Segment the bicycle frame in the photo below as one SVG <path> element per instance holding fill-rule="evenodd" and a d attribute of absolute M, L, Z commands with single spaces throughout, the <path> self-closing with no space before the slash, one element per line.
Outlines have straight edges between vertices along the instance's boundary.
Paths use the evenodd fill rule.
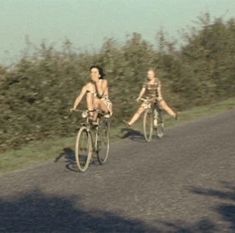
<path fill-rule="evenodd" d="M 155 98 L 149 99 L 141 98 L 140 100 L 144 102 L 146 104 L 144 114 L 143 124 L 145 140 L 148 142 L 150 142 L 152 138 L 153 130 L 156 129 L 158 137 L 161 138 L 163 135 L 163 131 L 164 127 L 163 122 L 162 111 L 159 105 L 159 101 Z M 150 122 L 150 127 L 148 130 L 147 124 L 148 120 L 147 120 L 149 113 L 151 116 L 149 119 L 151 123 Z M 161 131 L 160 129 L 161 127 Z"/>
<path fill-rule="evenodd" d="M 156 109 L 159 113 L 161 111 L 160 104 L 159 106 L 159 101 L 155 98 L 150 98 L 152 99 L 148 98 L 141 98 L 140 100 L 148 105 L 150 105 L 145 109 L 154 109 L 152 110 Z"/>
<path fill-rule="evenodd" d="M 79 143 L 79 139 L 77 139 L 76 144 L 76 150 L 75 148 L 76 154 L 76 159 L 78 166 L 79 170 L 83 172 L 86 171 L 92 158 L 93 153 L 95 153 L 99 163 L 101 164 L 105 163 L 108 157 L 109 145 L 109 138 L 108 136 L 107 143 L 107 152 L 104 159 L 102 157 L 102 153 L 100 154 L 101 149 L 100 145 L 100 132 L 102 132 L 103 123 L 107 124 L 107 122 L 109 126 L 109 122 L 106 118 L 104 113 L 100 111 L 96 111 L 97 115 L 97 120 L 98 121 L 94 122 L 90 119 L 87 109 L 86 111 L 76 110 L 76 112 L 82 112 L 82 118 L 86 121 L 81 123 L 81 127 L 78 132 L 78 136 L 76 137 L 80 138 L 81 133 L 84 129 L 88 134 L 89 136 L 90 148 L 89 146 L 90 149 L 88 154 L 89 158 L 86 163 L 84 167 L 82 168 L 80 163 L 79 160 L 79 156 L 77 153 L 77 143 Z"/>
<path fill-rule="evenodd" d="M 92 124 L 92 123 L 89 118 L 89 111 L 87 110 L 76 110 L 76 112 L 82 112 L 82 118 L 85 119 L 85 122 L 81 123 L 81 125 L 86 127 L 88 132 L 89 132 L 91 136 L 91 140 L 93 152 L 96 152 L 95 143 L 94 136 L 92 132 L 97 131 L 94 133 L 97 133 L 100 125 L 100 120 L 102 116 L 103 118 L 104 114 L 103 114 L 99 111 L 97 111 L 97 125 Z"/>

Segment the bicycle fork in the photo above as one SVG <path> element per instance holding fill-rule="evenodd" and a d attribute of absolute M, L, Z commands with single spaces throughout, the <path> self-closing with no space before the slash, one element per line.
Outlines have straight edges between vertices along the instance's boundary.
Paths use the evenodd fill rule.
<path fill-rule="evenodd" d="M 162 117 L 162 115 L 161 110 L 154 109 L 153 114 L 153 123 L 155 129 L 156 127 L 157 129 L 158 125 L 163 124 Z"/>

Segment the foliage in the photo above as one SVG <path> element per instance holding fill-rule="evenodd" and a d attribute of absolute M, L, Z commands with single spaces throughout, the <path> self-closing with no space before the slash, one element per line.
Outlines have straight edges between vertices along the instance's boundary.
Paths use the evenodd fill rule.
<path fill-rule="evenodd" d="M 32 140 L 43 139 L 49 137 L 71 135 L 75 132 L 76 127 L 79 123 L 79 117 L 69 115 L 68 111 L 82 86 L 89 78 L 89 65 L 98 64 L 104 67 L 109 81 L 111 98 L 114 104 L 114 123 L 117 124 L 121 119 L 129 117 L 136 108 L 135 99 L 144 81 L 148 67 L 154 67 L 158 69 L 159 78 L 162 80 L 164 96 L 171 105 L 178 109 L 185 109 L 189 107 L 210 103 L 233 96 L 235 92 L 235 19 L 225 22 L 219 18 L 211 22 L 209 14 L 199 18 L 199 26 L 193 28 L 183 35 L 184 43 L 182 47 L 166 40 L 164 33 L 160 32 L 159 41 L 159 49 L 147 42 L 140 34 L 136 33 L 129 37 L 124 44 L 119 44 L 112 39 L 106 40 L 99 52 L 77 52 L 69 41 L 65 41 L 62 51 L 58 51 L 52 46 L 48 46 L 44 43 L 30 55 L 25 54 L 17 64 L 10 68 L 0 66 L 0 149 L 15 147 Z"/>

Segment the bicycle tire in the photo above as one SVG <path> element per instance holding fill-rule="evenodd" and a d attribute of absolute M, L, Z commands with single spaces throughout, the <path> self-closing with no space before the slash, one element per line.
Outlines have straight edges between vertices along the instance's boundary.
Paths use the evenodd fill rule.
<path fill-rule="evenodd" d="M 143 121 L 143 125 L 144 137 L 147 142 L 150 142 L 152 140 L 153 132 L 153 114 L 152 109 L 149 109 L 145 111 Z"/>
<path fill-rule="evenodd" d="M 84 172 L 88 169 L 92 155 L 92 141 L 90 132 L 89 132 L 85 126 L 82 126 L 79 131 L 77 135 L 75 147 L 75 153 L 76 161 L 78 168 L 80 172 Z"/>
<path fill-rule="evenodd" d="M 97 157 L 97 159 L 100 165 L 103 165 L 107 160 L 109 155 L 110 145 L 110 120 L 108 119 L 103 119 L 100 123 L 99 127 L 97 128 L 95 140 L 95 146 Z"/>

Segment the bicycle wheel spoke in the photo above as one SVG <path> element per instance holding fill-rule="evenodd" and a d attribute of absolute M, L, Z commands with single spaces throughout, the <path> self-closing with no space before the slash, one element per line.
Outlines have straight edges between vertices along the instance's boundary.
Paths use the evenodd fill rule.
<path fill-rule="evenodd" d="M 149 142 L 150 140 L 151 142 L 153 130 L 153 115 L 152 110 L 147 110 L 144 115 L 143 126 L 144 130 L 144 134 L 145 140 Z"/>
<path fill-rule="evenodd" d="M 156 129 L 157 131 L 157 135 L 160 139 L 161 138 L 164 136 L 164 123 L 162 114 L 161 109 L 158 115 L 158 124 Z"/>
<path fill-rule="evenodd" d="M 100 164 L 102 164 L 106 162 L 108 157 L 109 151 L 109 123 L 107 120 L 100 125 L 97 136 L 97 141 L 96 145 L 97 153 L 97 157 Z"/>
<path fill-rule="evenodd" d="M 90 135 L 86 128 L 84 127 L 82 128 L 81 128 L 78 134 L 76 144 L 76 160 L 79 170 L 83 172 L 88 168 L 90 162 L 91 154 L 91 144 Z"/>

